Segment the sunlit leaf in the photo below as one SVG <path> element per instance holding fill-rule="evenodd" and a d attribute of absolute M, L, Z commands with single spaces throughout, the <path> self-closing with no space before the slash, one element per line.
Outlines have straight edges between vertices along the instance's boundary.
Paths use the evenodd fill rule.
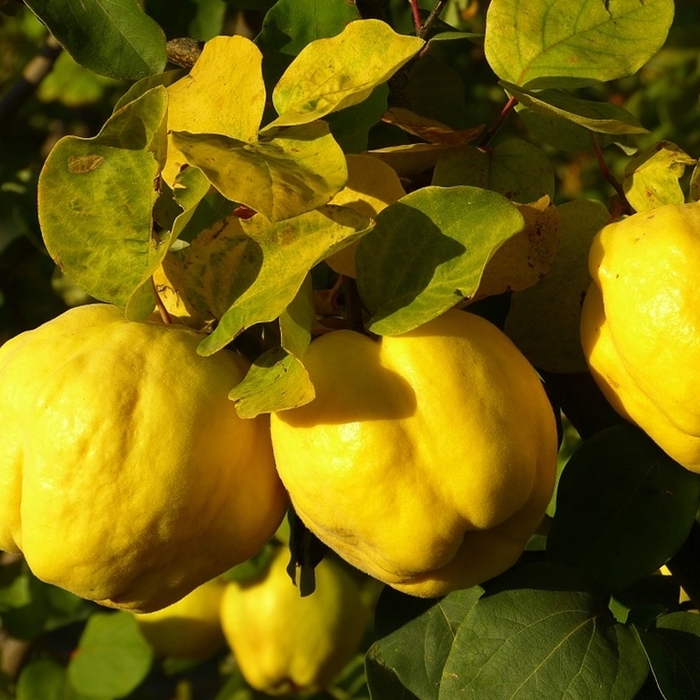
<path fill-rule="evenodd" d="M 172 194 L 174 203 L 177 207 L 175 218 L 169 229 L 159 234 L 159 245 L 155 255 L 151 256 L 143 276 L 148 277 L 138 289 L 133 292 L 126 306 L 126 316 L 131 320 L 141 320 L 150 314 L 156 303 L 154 285 L 150 278 L 161 265 L 166 254 L 192 217 L 198 204 L 208 192 L 210 186 L 208 181 L 201 171 L 195 168 L 188 168 L 179 174 L 175 182 L 175 188 Z"/>
<path fill-rule="evenodd" d="M 517 85 L 536 88 L 584 85 L 594 81 L 607 81 L 632 75 L 662 47 L 674 15 L 674 0 L 525 0 L 492 0 L 487 13 L 485 44 L 486 57 L 494 72 L 501 78 Z"/>
<path fill-rule="evenodd" d="M 210 245 L 198 263 L 209 269 L 208 274 L 217 286 L 208 292 L 217 307 L 226 309 L 213 333 L 203 340 L 199 347 L 201 354 L 209 355 L 224 346 L 246 328 L 256 323 L 275 320 L 282 314 L 296 296 L 309 270 L 324 258 L 367 232 L 370 221 L 350 208 L 328 205 L 283 222 L 271 223 L 260 216 L 239 223 L 239 232 L 230 236 L 227 245 L 232 251 L 224 266 L 221 262 L 227 254 Z"/>
<path fill-rule="evenodd" d="M 560 234 L 559 220 L 556 208 L 552 206 L 549 197 L 545 196 L 540 200 L 529 205 L 518 205 L 518 209 L 523 216 L 525 224 L 523 229 L 502 244 L 487 263 L 475 295 L 476 300 L 508 291 L 517 292 L 531 287 L 541 280 L 550 270 L 558 249 Z"/>
<path fill-rule="evenodd" d="M 643 134 L 649 131 L 639 123 L 636 117 L 620 106 L 607 102 L 599 102 L 581 99 L 561 90 L 552 89 L 536 91 L 529 91 L 501 80 L 501 84 L 509 95 L 517 98 L 520 104 L 542 114 L 562 118 L 595 132 L 609 134 Z"/>
<path fill-rule="evenodd" d="M 554 372 L 566 373 L 587 371 L 587 367 L 580 344 L 580 320 L 582 299 L 591 281 L 588 269 L 588 253 L 593 237 L 609 220 L 610 216 L 606 208 L 598 201 L 580 199 L 557 207 L 560 234 L 557 252 L 548 274 L 535 285 L 512 295 L 510 303 L 510 310 L 505 323 L 505 331 L 537 368 Z"/>
<path fill-rule="evenodd" d="M 360 242 L 356 255 L 358 291 L 372 315 L 369 325 L 370 330 L 381 335 L 399 334 L 419 326 L 475 293 L 487 262 L 504 242 L 524 227 L 523 216 L 513 204 L 497 193 L 473 187 L 461 186 L 443 188 L 431 186 L 410 193 L 378 214 L 376 228 Z"/>
<path fill-rule="evenodd" d="M 622 184 L 625 196 L 632 207 L 638 212 L 656 208 L 668 204 L 682 204 L 685 200 L 684 192 L 679 181 L 688 166 L 694 166 L 697 161 L 684 152 L 676 145 L 667 141 L 661 141 L 640 153 L 627 163 Z"/>
<path fill-rule="evenodd" d="M 281 346 L 264 353 L 254 361 L 244 380 L 229 393 L 229 397 L 235 401 L 237 410 L 241 417 L 251 418 L 263 413 L 288 409 L 308 403 L 315 397 L 314 389 L 307 372 L 302 363 L 302 357 L 311 340 L 311 329 L 315 316 L 314 311 L 311 281 L 308 277 L 289 306 L 281 313 L 279 321 L 281 340 Z"/>
<path fill-rule="evenodd" d="M 78 63 L 92 71 L 101 75 L 124 80 L 136 80 L 162 71 L 166 63 L 166 45 L 164 33 L 155 21 L 145 14 L 136 0 L 39 0 L 27 0 L 26 4 L 41 20 Z"/>
<path fill-rule="evenodd" d="M 333 199 L 330 203 L 347 206 L 372 219 L 388 205 L 397 201 L 406 194 L 396 172 L 382 161 L 370 155 L 347 154 L 348 178 L 346 185 Z M 352 244 L 326 259 L 326 263 L 335 271 L 350 277 L 355 277 L 355 256 L 357 244 Z"/>
<path fill-rule="evenodd" d="M 545 564 L 536 564 L 512 569 L 486 588 L 486 594 L 475 603 L 457 630 L 453 645 L 445 666 L 438 700 L 454 700 L 465 697 L 530 700 L 575 698 L 579 700 L 632 700 L 643 684 L 648 673 L 646 658 L 633 630 L 617 623 L 607 609 L 608 596 L 589 579 L 570 570 Z"/>
<path fill-rule="evenodd" d="M 265 105 L 266 93 L 262 75 L 262 54 L 255 44 L 242 36 L 219 36 L 206 43 L 202 53 L 190 72 L 168 88 L 169 101 L 168 128 L 170 132 L 188 132 L 198 134 L 217 134 L 244 142 L 255 142 Z M 187 161 L 171 137 L 167 165 L 164 171 L 165 180 L 171 184 L 182 166 Z"/>
<path fill-rule="evenodd" d="M 39 180 L 39 216 L 45 243 L 53 259 L 71 280 L 97 299 L 123 306 L 148 275 L 149 266 L 157 256 L 161 242 L 152 229 L 152 210 L 157 197 L 155 181 L 160 168 L 158 160 L 164 152 L 167 102 L 166 90 L 158 86 L 115 113 L 95 138 L 85 139 L 69 136 L 60 140 L 48 156 Z"/>
<path fill-rule="evenodd" d="M 174 143 L 182 152 L 190 164 L 200 168 L 219 191 L 230 200 L 245 204 L 271 221 L 291 218 L 326 204 L 346 184 L 347 172 L 344 155 L 329 132 L 328 125 L 321 121 L 282 130 L 270 139 L 249 143 L 223 136 L 177 132 L 173 134 Z"/>
<path fill-rule="evenodd" d="M 368 97 L 374 88 L 385 81 L 421 49 L 425 43 L 421 39 L 398 34 L 385 22 L 369 19 L 350 22 L 340 35 L 315 41 L 304 48 L 291 64 L 277 84 L 273 93 L 273 103 L 280 116 L 267 127 L 309 123 L 330 113 L 359 103 Z"/>

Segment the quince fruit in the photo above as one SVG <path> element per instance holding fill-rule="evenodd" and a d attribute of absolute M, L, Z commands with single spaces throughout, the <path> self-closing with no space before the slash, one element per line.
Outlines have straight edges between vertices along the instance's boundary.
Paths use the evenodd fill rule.
<path fill-rule="evenodd" d="M 225 583 L 218 578 L 203 584 L 172 605 L 151 613 L 136 614 L 135 618 L 143 635 L 149 643 L 157 657 L 169 657 L 199 661 L 210 657 L 225 644 L 220 618 L 220 609 Z"/>
<path fill-rule="evenodd" d="M 249 582 L 232 582 L 228 584 L 222 601 L 221 612 L 224 634 L 244 677 L 253 688 L 275 696 L 304 692 L 317 692 L 327 687 L 357 651 L 368 621 L 368 612 L 362 601 L 359 588 L 349 573 L 337 562 L 327 557 L 315 568 L 316 589 L 308 596 L 302 597 L 286 571 L 289 550 L 281 546 L 274 556 L 269 568 L 262 577 Z"/>
<path fill-rule="evenodd" d="M 77 307 L 35 329 L 13 337 L 0 350 L 0 550 L 23 554 L 37 578 L 102 604 L 145 613 L 170 605 L 201 584 L 254 555 L 274 533 L 286 511 L 288 498 L 275 471 L 267 419 L 241 420 L 226 394 L 245 375 L 247 362 L 227 349 L 205 359 L 195 352 L 202 336 L 186 326 L 127 321 L 121 309 L 103 303 Z"/>
<path fill-rule="evenodd" d="M 583 305 L 581 327 L 582 347 L 592 374 L 607 399 L 621 415 L 642 429 L 672 458 L 692 471 L 700 473 L 700 302 L 697 273 L 700 269 L 700 204 L 665 205 L 606 225 L 594 238 L 589 255 L 589 270 L 593 279 Z"/>
<path fill-rule="evenodd" d="M 452 310 L 410 332 L 377 340 L 347 329 L 321 336 L 311 344 L 303 360 L 315 388 L 317 398 L 305 405 L 271 415 L 271 430 L 278 471 L 303 522 L 322 541 L 357 568 L 403 592 L 424 597 L 438 596 L 483 582 L 513 566 L 541 522 L 553 490 L 558 445 L 554 414 L 537 374 L 513 343 L 491 323 L 471 313 Z"/>

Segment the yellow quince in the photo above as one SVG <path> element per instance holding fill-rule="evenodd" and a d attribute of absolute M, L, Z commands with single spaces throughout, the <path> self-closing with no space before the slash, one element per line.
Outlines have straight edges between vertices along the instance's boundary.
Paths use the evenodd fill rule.
<path fill-rule="evenodd" d="M 214 579 L 203 584 L 172 605 L 151 613 L 135 614 L 136 620 L 143 635 L 149 643 L 157 657 L 169 657 L 199 661 L 210 657 L 225 644 L 220 618 L 220 607 L 225 585 L 222 579 Z"/>
<path fill-rule="evenodd" d="M 510 340 L 491 323 L 471 313 L 453 310 L 407 333 L 375 340 L 351 330 L 336 331 L 314 340 L 303 359 L 316 391 L 316 399 L 303 406 L 271 415 L 272 438 L 278 470 L 299 516 L 311 531 L 355 567 L 401 591 L 428 598 L 480 583 L 513 566 L 542 520 L 553 489 L 557 450 L 557 435 L 554 414 L 536 372 Z"/>
<path fill-rule="evenodd" d="M 315 568 L 316 588 L 312 594 L 302 598 L 286 571 L 289 554 L 287 547 L 280 547 L 274 556 L 269 568 L 262 577 L 246 583 L 233 582 L 228 584 L 222 601 L 221 612 L 224 634 L 244 677 L 253 688 L 275 696 L 303 692 L 316 692 L 326 688 L 357 651 L 368 621 L 368 612 L 362 601 L 358 585 L 339 563 L 327 557 Z"/>
<path fill-rule="evenodd" d="M 227 349 L 205 359 L 195 352 L 202 336 L 186 326 L 127 321 L 119 308 L 104 304 L 91 304 L 70 310 L 34 330 L 15 336 L 0 349 L 0 550 L 23 554 L 36 577 L 104 605 L 145 612 L 168 606 L 204 582 L 252 556 L 273 535 L 286 510 L 288 498 L 275 471 L 267 419 L 241 420 L 226 394 L 245 375 L 247 362 Z"/>
<path fill-rule="evenodd" d="M 594 238 L 589 256 L 589 270 L 593 279 L 583 305 L 581 328 L 582 347 L 592 374 L 606 397 L 621 415 L 640 427 L 672 458 L 692 471 L 700 473 L 700 312 L 697 275 L 700 268 L 700 203 L 663 206 L 633 215 L 605 226 Z"/>

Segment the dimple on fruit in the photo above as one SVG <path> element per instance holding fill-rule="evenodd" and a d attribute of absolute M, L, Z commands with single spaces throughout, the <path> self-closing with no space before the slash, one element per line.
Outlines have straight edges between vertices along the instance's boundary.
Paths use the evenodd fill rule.
<path fill-rule="evenodd" d="M 412 331 L 375 340 L 354 331 L 336 331 L 313 341 L 303 360 L 316 389 L 316 398 L 307 405 L 273 414 L 270 422 L 278 470 L 299 516 L 312 532 L 354 566 L 401 591 L 428 598 L 480 583 L 513 566 L 542 519 L 552 493 L 556 466 L 557 438 L 554 414 L 536 372 L 510 340 L 491 323 L 471 313 L 452 310 Z"/>
<path fill-rule="evenodd" d="M 606 226 L 595 236 L 589 255 L 589 270 L 593 279 L 584 301 L 581 326 L 582 346 L 592 374 L 606 397 L 620 414 L 643 429 L 668 455 L 692 471 L 700 473 L 700 298 L 697 275 L 700 268 L 700 203 L 664 206 L 630 216 Z"/>
<path fill-rule="evenodd" d="M 315 569 L 316 588 L 310 596 L 302 597 L 286 571 L 289 554 L 287 547 L 279 547 L 263 577 L 245 583 L 233 582 L 228 584 L 222 601 L 221 612 L 224 633 L 244 677 L 252 687 L 271 695 L 286 695 L 299 692 L 316 692 L 325 688 L 357 651 L 368 621 L 368 612 L 362 601 L 357 584 L 339 563 L 329 558 L 323 559 Z"/>
<path fill-rule="evenodd" d="M 226 394 L 246 374 L 246 362 L 228 349 L 205 359 L 195 352 L 202 336 L 188 327 L 125 320 L 123 310 L 103 303 L 74 308 L 34 330 L 14 337 L 0 349 L 0 550 L 23 554 L 36 577 L 102 604 L 146 613 L 170 605 L 193 589 L 253 555 L 273 535 L 285 513 L 288 499 L 274 468 L 267 419 L 241 420 Z"/>

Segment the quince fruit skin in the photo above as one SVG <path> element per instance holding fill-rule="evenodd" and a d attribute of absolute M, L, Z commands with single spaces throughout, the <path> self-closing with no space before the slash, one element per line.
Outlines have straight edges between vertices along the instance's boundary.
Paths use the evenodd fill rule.
<path fill-rule="evenodd" d="M 324 558 L 315 569 L 316 588 L 312 594 L 303 598 L 285 570 L 290 557 L 287 547 L 279 547 L 265 575 L 249 582 L 232 582 L 227 585 L 222 602 L 221 615 L 224 634 L 245 679 L 255 689 L 274 696 L 305 692 L 317 692 L 327 687 L 357 651 L 368 623 L 369 613 L 362 601 L 358 585 L 340 563 L 328 557 Z"/>
<path fill-rule="evenodd" d="M 147 613 L 174 603 L 193 589 L 253 555 L 271 538 L 286 512 L 288 498 L 274 468 L 267 418 L 241 420 L 226 394 L 245 375 L 247 363 L 228 349 L 205 359 L 195 351 L 203 336 L 186 326 L 127 321 L 121 309 L 104 303 L 75 308 L 31 331 L 15 336 L 0 349 L 0 550 L 23 554 L 31 570 L 42 580 L 104 605 Z"/>
<path fill-rule="evenodd" d="M 161 658 L 168 657 L 198 661 L 209 658 L 225 645 L 220 618 L 220 609 L 225 583 L 218 578 L 203 584 L 172 605 L 152 613 L 134 614 L 140 630 L 153 649 L 155 655 Z"/>
<path fill-rule="evenodd" d="M 303 359 L 316 391 L 316 399 L 305 405 L 271 415 L 271 430 L 278 471 L 300 518 L 313 533 L 353 566 L 400 591 L 422 597 L 434 597 L 483 582 L 513 566 L 541 522 L 553 491 L 558 447 L 555 417 L 537 373 L 515 346 L 496 326 L 474 314 L 453 309 L 408 333 L 376 340 L 350 330 L 335 331 L 313 341 Z"/>
<path fill-rule="evenodd" d="M 583 304 L 581 326 L 581 342 L 591 373 L 607 399 L 622 416 L 642 429 L 672 458 L 692 471 L 700 473 L 700 304 L 698 277 L 700 269 L 700 204 L 666 205 L 636 214 L 607 225 L 596 234 L 589 253 L 589 269 L 592 279 Z"/>

